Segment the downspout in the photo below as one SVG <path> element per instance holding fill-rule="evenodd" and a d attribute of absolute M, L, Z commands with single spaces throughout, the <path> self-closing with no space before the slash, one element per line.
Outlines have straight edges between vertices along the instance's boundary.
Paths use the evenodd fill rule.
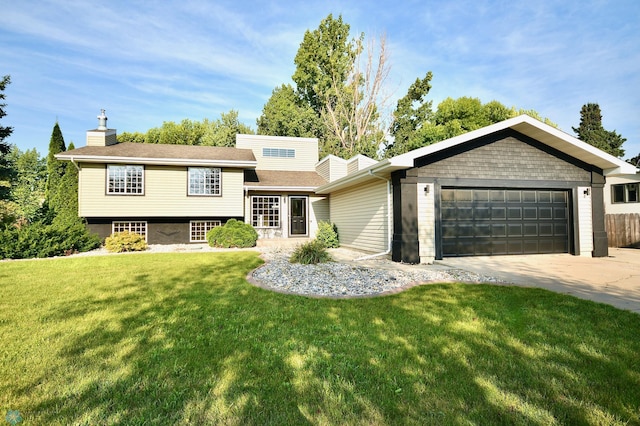
<path fill-rule="evenodd" d="M 369 170 L 369 175 L 376 178 L 383 180 L 387 182 L 387 208 L 388 244 L 388 248 L 386 251 L 378 253 L 357 258 L 354 260 L 357 261 L 366 260 L 381 256 L 387 255 L 391 253 L 392 247 L 392 237 L 393 227 L 391 211 L 392 207 L 392 195 L 391 180 L 374 174 L 373 170 Z"/>
<path fill-rule="evenodd" d="M 71 163 L 76 167 L 77 171 L 80 171 L 80 168 L 76 162 L 75 162 L 73 157 L 71 157 L 70 160 Z"/>

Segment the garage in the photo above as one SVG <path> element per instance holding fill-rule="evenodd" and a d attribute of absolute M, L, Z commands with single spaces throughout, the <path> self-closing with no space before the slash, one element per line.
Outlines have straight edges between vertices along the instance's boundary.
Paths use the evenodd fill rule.
<path fill-rule="evenodd" d="M 461 256 L 523 254 L 562 253 L 569 253 L 569 234 L 570 226 L 569 205 L 570 193 L 566 190 L 535 189 L 474 188 L 442 188 L 440 208 L 441 214 L 441 223 L 442 253 L 444 257 Z"/>

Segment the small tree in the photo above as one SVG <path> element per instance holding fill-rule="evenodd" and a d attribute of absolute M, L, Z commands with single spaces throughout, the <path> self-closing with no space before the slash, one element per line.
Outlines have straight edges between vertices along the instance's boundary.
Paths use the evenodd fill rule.
<path fill-rule="evenodd" d="M 13 128 L 6 126 L 0 126 L 0 201 L 5 200 L 9 198 L 9 189 L 13 174 L 13 170 L 7 156 L 12 146 L 5 141 L 13 133 Z M 11 81 L 9 75 L 5 75 L 0 81 L 0 119 L 6 116 L 5 108 L 7 104 L 3 102 L 5 98 L 4 90 Z"/>
<path fill-rule="evenodd" d="M 49 145 L 49 149 L 47 159 L 47 180 L 45 192 L 45 203 L 47 207 L 55 212 L 61 208 L 67 200 L 59 198 L 59 188 L 67 167 L 67 163 L 54 158 L 56 154 L 66 151 L 64 139 L 60 128 L 57 121 L 53 128 Z"/>

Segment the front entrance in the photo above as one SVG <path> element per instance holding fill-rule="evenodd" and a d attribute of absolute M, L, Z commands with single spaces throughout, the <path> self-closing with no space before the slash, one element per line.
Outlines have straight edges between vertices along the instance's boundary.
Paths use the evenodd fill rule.
<path fill-rule="evenodd" d="M 295 197 L 291 196 L 289 200 L 290 209 L 289 213 L 290 219 L 290 236 L 307 236 L 307 197 Z"/>

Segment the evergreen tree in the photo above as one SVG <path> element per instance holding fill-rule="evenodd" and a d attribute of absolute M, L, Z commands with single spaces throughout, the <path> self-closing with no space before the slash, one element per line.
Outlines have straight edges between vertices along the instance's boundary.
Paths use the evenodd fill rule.
<path fill-rule="evenodd" d="M 59 191 L 60 183 L 65 173 L 68 163 L 55 158 L 56 154 L 67 151 L 63 136 L 57 121 L 53 128 L 50 141 L 47 159 L 47 180 L 45 194 L 45 203 L 47 208 L 55 212 L 63 208 L 67 200 L 59 198 Z"/>
<path fill-rule="evenodd" d="M 13 175 L 13 169 L 7 155 L 11 149 L 11 145 L 6 142 L 6 139 L 13 133 L 13 128 L 6 126 L 0 126 L 0 200 L 5 200 L 9 198 L 9 191 L 10 185 Z M 5 75 L 0 81 L 0 119 L 6 116 L 5 108 L 7 103 L 2 102 L 5 98 L 4 90 L 10 82 L 10 75 Z"/>
<path fill-rule="evenodd" d="M 603 128 L 602 123 L 602 117 L 600 108 L 597 103 L 589 103 L 582 106 L 580 113 L 581 118 L 579 127 L 571 127 L 579 139 L 596 147 L 614 156 L 619 158 L 623 156 L 625 151 L 621 146 L 627 140 L 614 131 L 608 131 Z"/>
<path fill-rule="evenodd" d="M 60 178 L 56 193 L 57 206 L 55 208 L 55 215 L 54 223 L 68 224 L 72 224 L 80 221 L 78 214 L 78 170 L 75 164 L 71 163 L 67 163 L 62 177 Z M 72 141 L 67 149 L 71 150 L 75 148 Z"/>

